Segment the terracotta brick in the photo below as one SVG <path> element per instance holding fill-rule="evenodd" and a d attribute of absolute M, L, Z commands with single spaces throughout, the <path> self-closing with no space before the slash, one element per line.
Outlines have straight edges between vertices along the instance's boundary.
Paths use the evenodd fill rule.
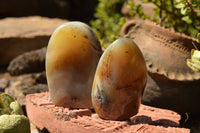
<path fill-rule="evenodd" d="M 27 114 L 30 121 L 40 129 L 44 129 L 45 128 L 49 131 L 53 133 L 66 133 L 71 132 L 84 133 L 93 132 L 97 133 L 108 132 L 125 133 L 123 132 L 136 133 L 144 133 L 142 132 L 149 133 L 161 133 L 159 132 L 168 133 L 189 133 L 190 131 L 189 129 L 181 128 L 179 126 L 180 115 L 175 112 L 169 110 L 161 109 L 143 105 L 141 105 L 140 109 L 138 114 L 132 117 L 126 121 L 116 121 L 104 120 L 98 117 L 97 113 L 92 113 L 92 111 L 88 109 L 77 109 L 71 110 L 67 108 L 60 107 L 56 107 L 51 101 L 48 92 L 44 93 L 40 93 L 32 94 L 26 96 L 26 104 Z"/>

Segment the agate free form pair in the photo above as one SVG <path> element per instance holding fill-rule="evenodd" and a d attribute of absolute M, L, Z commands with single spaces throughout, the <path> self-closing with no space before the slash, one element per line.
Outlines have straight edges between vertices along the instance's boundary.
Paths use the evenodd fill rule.
<path fill-rule="evenodd" d="M 121 38 L 112 43 L 104 52 L 103 55 L 99 40 L 95 34 L 89 26 L 81 22 L 68 22 L 57 28 L 52 35 L 49 41 L 46 57 L 46 71 L 49 90 L 52 102 L 56 105 L 71 108 L 87 108 L 91 109 L 94 108 L 97 114 L 103 119 L 118 120 L 124 120 L 136 114 L 137 114 L 145 86 L 147 74 L 146 64 L 143 56 L 140 50 L 132 40 L 127 38 Z"/>

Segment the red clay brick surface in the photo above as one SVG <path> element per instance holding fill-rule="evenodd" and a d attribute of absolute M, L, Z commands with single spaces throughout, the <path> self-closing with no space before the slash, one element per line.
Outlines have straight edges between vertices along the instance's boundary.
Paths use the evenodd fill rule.
<path fill-rule="evenodd" d="M 42 93 L 31 94 L 26 96 L 26 102 L 27 114 L 30 121 L 40 129 L 46 128 L 49 132 L 54 133 L 83 133 L 100 133 L 105 132 L 128 133 L 189 133 L 190 131 L 189 129 L 181 128 L 179 126 L 179 121 L 181 116 L 175 112 L 168 110 L 156 108 L 144 105 L 141 105 L 140 109 L 138 114 L 130 118 L 130 120 L 124 121 L 116 121 L 104 120 L 98 117 L 97 113 L 92 113 L 92 111 L 88 109 L 77 109 L 71 110 L 67 108 L 60 107 L 56 107 L 51 101 L 48 92 Z"/>

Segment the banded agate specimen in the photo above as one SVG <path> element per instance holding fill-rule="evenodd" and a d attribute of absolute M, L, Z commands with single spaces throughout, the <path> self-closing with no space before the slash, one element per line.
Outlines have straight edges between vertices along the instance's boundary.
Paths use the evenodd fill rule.
<path fill-rule="evenodd" d="M 100 57 L 102 53 L 102 51 L 99 40 L 95 34 L 88 25 L 81 22 L 69 22 L 62 25 L 55 30 L 51 37 L 47 48 L 46 61 L 46 72 L 48 85 L 51 99 L 54 104 L 60 106 L 71 108 L 92 108 L 91 97 L 91 93 L 92 85 L 96 68 Z"/>
<path fill-rule="evenodd" d="M 95 110 L 100 117 L 104 119 L 115 120 L 125 120 L 138 113 L 138 111 L 141 101 L 147 78 L 147 70 L 145 61 L 143 55 L 140 50 L 137 46 L 131 39 L 125 38 L 120 38 L 111 44 L 105 51 L 101 57 L 97 67 L 97 69 L 94 80 L 91 97 L 92 97 L 92 102 Z"/>

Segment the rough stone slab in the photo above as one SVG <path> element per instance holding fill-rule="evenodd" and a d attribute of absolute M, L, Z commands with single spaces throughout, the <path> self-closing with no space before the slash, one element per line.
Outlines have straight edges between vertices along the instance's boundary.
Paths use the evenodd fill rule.
<path fill-rule="evenodd" d="M 30 50 L 38 49 L 47 45 L 48 43 L 49 38 L 53 31 L 60 25 L 66 22 L 67 22 L 67 20 L 57 19 L 52 19 L 44 17 L 34 16 L 30 16 L 32 17 L 9 18 L 1 19 L 0 22 L 0 64 L 8 64 L 10 60 L 11 60 L 15 57 L 27 51 L 32 51 Z"/>
<path fill-rule="evenodd" d="M 36 16 L 31 16 L 29 17 L 22 17 L 14 18 L 16 17 L 5 18 L 0 20 L 0 38 L 4 38 L 19 37 L 32 37 L 40 35 L 51 35 L 51 34 L 55 29 L 59 25 L 64 23 L 68 21 L 66 20 L 55 18 L 51 18 Z"/>
<path fill-rule="evenodd" d="M 71 110 L 67 108 L 59 107 L 56 106 L 51 102 L 48 91 L 44 93 L 39 93 L 31 94 L 26 96 L 26 105 L 27 113 L 28 117 L 33 124 L 37 126 L 41 130 L 46 128 L 49 131 L 55 133 L 65 133 L 69 132 L 86 133 L 90 132 L 101 133 L 108 132 L 125 133 L 123 132 L 141 133 L 145 132 L 146 133 L 158 132 L 171 133 L 189 133 L 190 131 L 189 129 L 181 128 L 179 126 L 180 115 L 175 112 L 168 110 L 161 109 L 143 105 L 141 105 L 140 109 L 138 114 L 130 118 L 130 120 L 124 121 L 116 121 L 104 120 L 98 117 L 97 113 L 92 113 L 92 111 L 88 109 L 77 109 Z"/>
<path fill-rule="evenodd" d="M 33 73 L 31 74 L 26 74 L 19 76 L 12 77 L 12 79 L 8 79 L 9 83 L 9 84 L 4 90 L 4 92 L 10 95 L 19 102 L 21 106 L 25 106 L 25 96 L 29 94 L 45 92 L 48 91 L 48 87 L 47 84 L 39 83 L 38 78 L 39 78 L 38 76 L 43 73 Z"/>
<path fill-rule="evenodd" d="M 44 47 L 44 48 L 39 49 L 28 52 L 24 52 L 26 53 L 20 55 L 15 58 L 10 62 L 8 67 L 7 69 L 10 74 L 14 76 L 14 75 L 18 75 L 30 73 L 34 73 L 41 72 L 45 70 L 45 59 L 47 48 L 48 47 Z"/>

